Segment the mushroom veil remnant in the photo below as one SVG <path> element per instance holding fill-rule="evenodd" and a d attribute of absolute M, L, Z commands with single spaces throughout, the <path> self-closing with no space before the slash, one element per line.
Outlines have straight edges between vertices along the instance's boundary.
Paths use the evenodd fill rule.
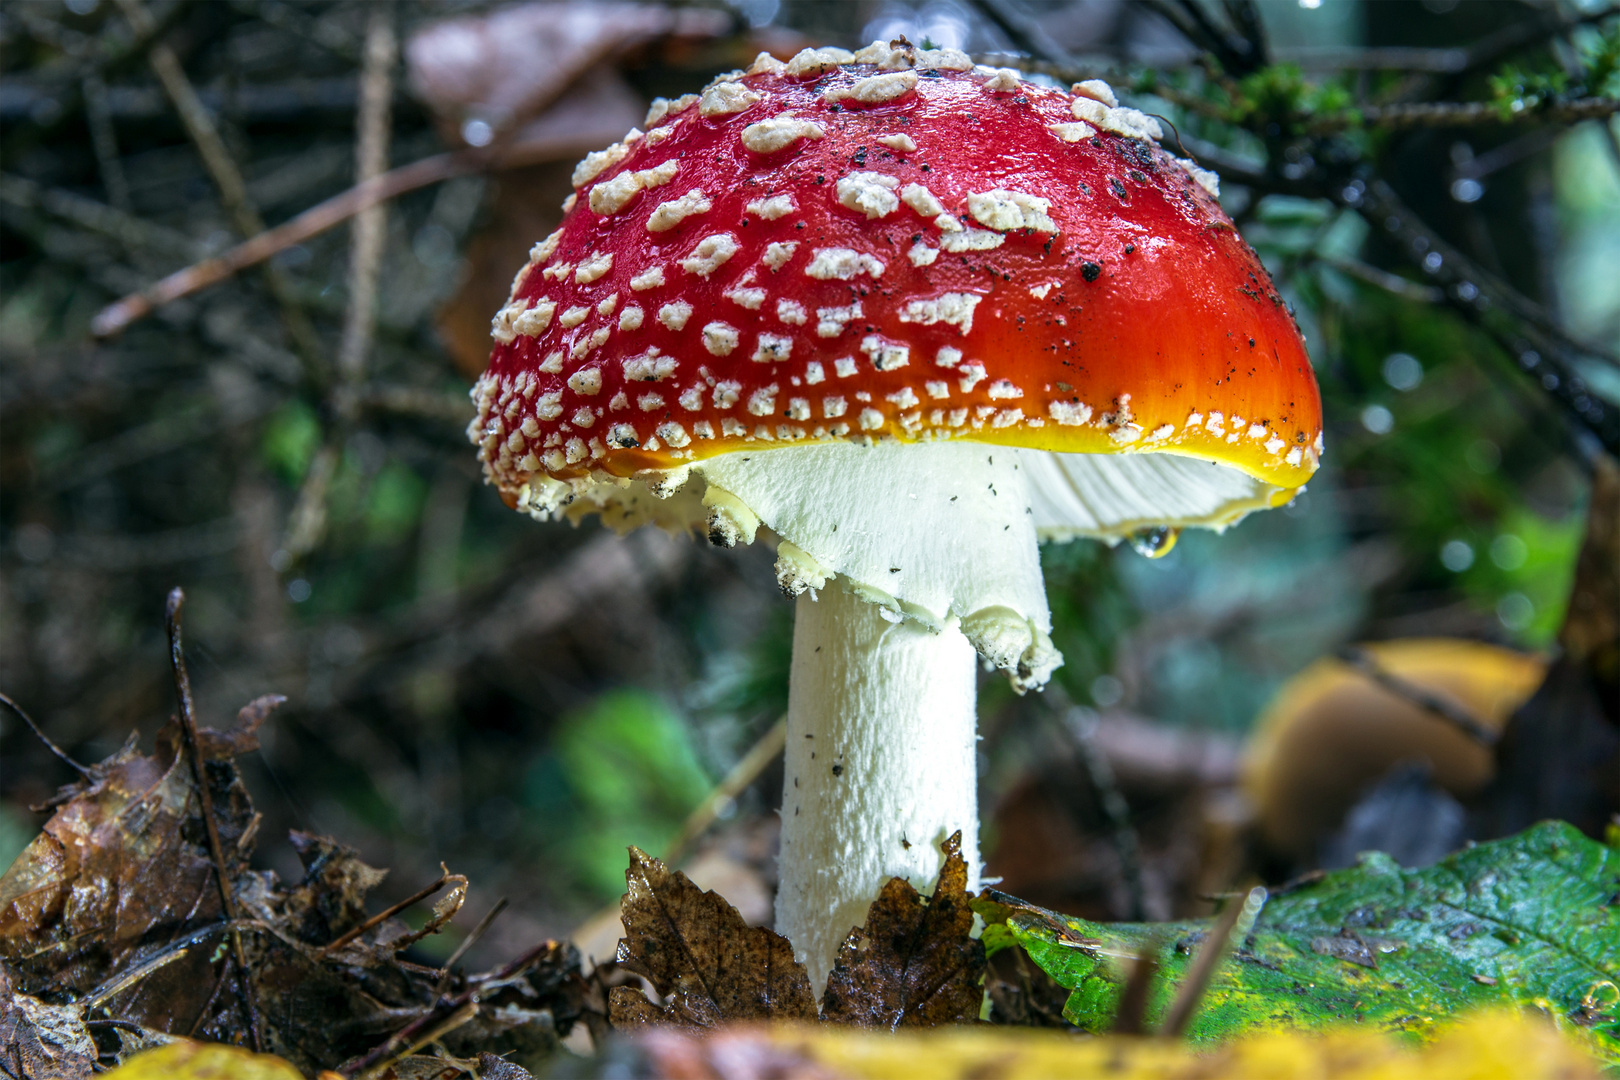
<path fill-rule="evenodd" d="M 1165 550 L 1180 527 L 1226 528 L 1251 511 L 1285 503 L 1315 470 L 1321 448 L 1320 399 L 1300 335 L 1265 271 L 1214 200 L 1214 175 L 1159 149 L 1159 125 L 1092 81 L 1064 94 L 948 51 L 899 44 L 804 51 L 784 63 L 767 56 L 684 99 L 656 101 L 642 130 L 581 162 L 562 228 L 535 246 L 494 323 L 492 364 L 472 392 L 479 414 L 469 430 L 490 481 L 509 504 L 540 519 L 597 515 L 620 532 L 648 523 L 705 533 L 714 544 L 774 543 L 778 584 L 797 601 L 776 924 L 822 984 L 838 946 L 890 875 L 931 886 L 942 840 L 957 831 L 976 888 L 975 655 L 1005 672 L 1019 692 L 1042 686 L 1056 666 L 1037 542 L 1087 537 Z"/>

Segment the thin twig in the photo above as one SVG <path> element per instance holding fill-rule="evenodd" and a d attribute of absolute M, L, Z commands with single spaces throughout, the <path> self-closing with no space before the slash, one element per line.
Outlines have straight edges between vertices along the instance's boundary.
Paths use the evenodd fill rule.
<path fill-rule="evenodd" d="M 82 79 L 82 87 L 87 121 L 94 150 L 109 204 L 118 210 L 127 213 L 131 208 L 129 188 L 123 168 L 107 101 L 107 88 L 99 73 L 91 72 Z"/>
<path fill-rule="evenodd" d="M 1381 687 L 1451 725 L 1481 746 L 1493 748 L 1499 740 L 1500 734 L 1450 699 L 1434 693 L 1387 670 L 1370 651 L 1355 646 L 1348 645 L 1339 649 L 1336 654 L 1339 659 Z"/>
<path fill-rule="evenodd" d="M 176 587 L 168 595 L 166 606 L 166 624 L 172 671 L 178 704 L 179 725 L 199 797 L 223 910 L 227 918 L 234 923 L 239 918 L 213 808 L 213 802 L 199 743 L 193 699 L 182 647 L 181 612 L 185 598 L 183 589 Z M 249 1016 L 252 1041 L 256 1053 L 262 1050 L 261 1030 L 255 996 L 240 933 L 232 928 L 231 937 L 244 1003 Z"/>
<path fill-rule="evenodd" d="M 1580 424 L 1593 432 L 1611 453 L 1620 453 L 1620 411 L 1581 389 L 1584 385 L 1562 354 L 1586 355 L 1620 367 L 1620 352 L 1575 339 L 1544 306 L 1529 298 L 1450 244 L 1404 203 L 1386 181 L 1377 178 L 1329 190 L 1334 200 L 1357 209 L 1374 227 L 1382 227 L 1402 253 L 1445 290 L 1450 306 L 1492 331 L 1485 314 L 1490 309 L 1500 310 L 1519 323 L 1523 332 L 1543 338 L 1535 353 L 1505 345 L 1526 370 L 1536 372 L 1537 384 Z"/>
<path fill-rule="evenodd" d="M 1240 938 L 1252 927 L 1268 897 L 1267 891 L 1260 886 L 1248 891 L 1241 903 L 1233 902 L 1212 928 L 1203 943 L 1166 1015 L 1160 1034 L 1169 1037 L 1181 1036 L 1190 1021 L 1219 964 L 1225 957 L 1235 929 Z"/>
<path fill-rule="evenodd" d="M 315 549 L 325 532 L 327 517 L 326 495 L 339 461 L 342 440 L 329 436 L 314 456 L 306 472 L 288 519 L 288 525 L 280 546 L 294 560 L 300 559 Z"/>
<path fill-rule="evenodd" d="M 470 1004 L 476 1004 L 486 985 L 499 985 L 515 977 L 542 958 L 545 954 L 564 948 L 558 941 L 548 939 L 452 998 L 442 999 L 426 1012 L 359 1059 L 340 1066 L 338 1073 L 347 1078 L 371 1071 L 379 1064 L 398 1057 L 398 1048 L 414 1044 L 423 1032 L 433 1029 L 441 1018 L 454 1015 Z"/>
<path fill-rule="evenodd" d="M 47 736 L 25 710 L 7 695 L 0 693 L 0 703 L 24 722 L 41 743 L 60 760 L 75 770 L 86 779 L 93 779 L 93 774 L 90 769 L 82 765 L 72 758 Z"/>
<path fill-rule="evenodd" d="M 442 966 L 442 972 L 436 993 L 442 996 L 455 966 L 462 958 L 487 931 L 497 917 L 505 910 L 509 903 L 507 897 L 500 897 L 492 908 L 485 914 L 456 948 Z"/>
<path fill-rule="evenodd" d="M 1358 128 L 1374 128 L 1382 130 L 1434 127 L 1451 127 L 1490 124 L 1542 123 L 1569 124 L 1591 119 L 1603 119 L 1620 113 L 1620 100 L 1603 97 L 1588 97 L 1563 101 L 1551 99 L 1537 105 L 1506 113 L 1495 102 L 1429 102 L 1365 107 L 1357 113 L 1333 114 L 1315 119 L 1305 128 L 1310 134 L 1322 135 Z"/>
<path fill-rule="evenodd" d="M 1437 287 L 1420 283 L 1352 258 L 1314 255 L 1311 260 L 1405 299 L 1421 303 L 1433 304 L 1443 302 L 1445 298 L 1444 291 Z"/>
<path fill-rule="evenodd" d="M 477 1002 L 468 1002 L 408 1043 L 398 1047 L 389 1055 L 368 1068 L 359 1076 L 366 1078 L 378 1075 L 396 1060 L 409 1056 L 418 1050 L 438 1040 L 450 1032 L 466 1024 L 476 1017 L 478 1010 Z"/>
<path fill-rule="evenodd" d="M 491 147 L 440 154 L 403 166 L 322 202 L 278 226 L 257 235 L 214 258 L 207 259 L 169 275 L 143 291 L 126 296 L 98 312 L 89 325 L 94 336 L 113 336 L 161 307 L 213 285 L 340 224 L 369 207 L 433 184 L 490 168 L 532 164 L 563 157 L 590 145 L 572 137 L 527 142 L 508 152 Z"/>
<path fill-rule="evenodd" d="M 1129 806 L 1104 755 L 1098 751 L 1093 741 L 1096 724 L 1096 713 L 1076 707 L 1059 688 L 1049 687 L 1046 698 L 1051 710 L 1049 714 L 1066 736 L 1087 774 L 1109 829 L 1110 841 L 1120 862 L 1120 874 L 1126 889 L 1128 908 L 1126 920 L 1143 921 L 1146 917 L 1139 837 L 1131 821 Z"/>
<path fill-rule="evenodd" d="M 409 907 L 425 899 L 440 890 L 453 876 L 445 872 L 433 883 L 409 897 L 391 906 L 336 938 L 321 949 L 318 954 L 318 958 L 323 958 L 353 941 L 367 931 Z"/>
<path fill-rule="evenodd" d="M 393 67 L 397 58 L 392 9 L 381 4 L 372 8 L 367 26 L 360 82 L 356 151 L 358 185 L 371 181 L 387 172 Z M 376 285 L 384 246 L 386 221 L 384 204 L 378 202 L 357 214 L 352 229 L 348 306 L 338 358 L 339 373 L 348 384 L 358 383 L 363 375 L 375 320 Z"/>
<path fill-rule="evenodd" d="M 1151 988 L 1159 969 L 1158 956 L 1160 944 L 1156 937 L 1139 950 L 1131 966 L 1114 1015 L 1111 1030 L 1116 1035 L 1141 1035 L 1146 1033 L 1145 1023 Z"/>
<path fill-rule="evenodd" d="M 970 0 L 971 6 L 998 29 L 1012 44 L 1014 48 L 1038 59 L 1056 63 L 1070 63 L 1073 59 L 1045 30 L 1034 18 L 1007 0 Z"/>
<path fill-rule="evenodd" d="M 160 952 L 133 968 L 119 974 L 100 985 L 75 1003 L 86 1014 L 103 1005 L 114 996 L 158 970 L 182 958 L 195 946 L 213 935 L 224 932 L 237 933 L 243 929 L 263 929 L 266 925 L 256 920 L 234 920 L 212 924 L 195 930 L 176 941 L 171 942 Z"/>
<path fill-rule="evenodd" d="M 333 421 L 326 432 L 323 445 L 303 479 L 281 547 L 296 561 L 313 551 L 324 537 L 328 518 L 326 502 L 340 454 L 352 431 L 358 407 L 352 389 L 362 380 L 375 326 L 377 282 L 385 244 L 386 217 L 385 204 L 377 203 L 358 212 L 352 225 L 347 306 L 337 362 L 343 393 L 336 395 Z M 373 6 L 367 26 L 360 83 L 356 147 L 357 183 L 362 185 L 384 174 L 387 168 L 393 67 L 397 56 L 391 8 L 386 5 Z"/>
<path fill-rule="evenodd" d="M 148 59 L 198 153 L 240 235 L 250 237 L 265 232 L 265 226 L 247 191 L 246 182 L 174 51 L 161 41 L 153 43 Z M 292 295 L 291 288 L 277 268 L 269 265 L 264 272 L 265 283 L 281 311 L 283 323 L 310 376 L 318 383 L 324 381 L 323 349 L 311 323 Z M 140 0 L 117 0 L 119 7 L 137 34 L 151 29 L 155 22 Z"/>
<path fill-rule="evenodd" d="M 133 253 L 189 260 L 198 258 L 202 253 L 202 246 L 183 233 L 124 212 L 114 207 L 63 189 L 48 187 L 16 175 L 0 173 L 0 201 L 25 210 L 37 210 L 82 229 L 115 241 Z"/>
<path fill-rule="evenodd" d="M 680 830 L 664 851 L 662 860 L 673 867 L 696 840 L 718 819 L 723 808 L 734 801 L 784 750 L 786 738 L 785 716 L 776 721 L 700 804 L 688 815 Z"/>

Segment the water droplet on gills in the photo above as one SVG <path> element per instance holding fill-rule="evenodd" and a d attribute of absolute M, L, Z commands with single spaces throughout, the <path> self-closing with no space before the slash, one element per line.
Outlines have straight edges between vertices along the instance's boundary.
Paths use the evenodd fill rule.
<path fill-rule="evenodd" d="M 1157 526 L 1139 530 L 1131 534 L 1129 539 L 1132 547 L 1141 556 L 1152 559 L 1162 558 L 1174 548 L 1181 532 L 1179 527 Z"/>

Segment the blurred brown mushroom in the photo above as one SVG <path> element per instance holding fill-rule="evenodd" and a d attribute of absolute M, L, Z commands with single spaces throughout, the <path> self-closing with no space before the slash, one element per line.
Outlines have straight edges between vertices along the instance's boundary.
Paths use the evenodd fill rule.
<path fill-rule="evenodd" d="M 1427 764 L 1437 785 L 1461 800 L 1476 794 L 1491 780 L 1494 768 L 1491 748 L 1439 714 L 1340 658 L 1323 658 L 1283 685 L 1258 723 L 1247 756 L 1244 784 L 1255 808 L 1258 837 L 1270 853 L 1298 860 L 1311 860 L 1319 839 L 1338 826 L 1361 793 L 1398 763 L 1412 761 Z M 1493 733 L 1499 733 L 1512 714 L 1544 680 L 1546 659 L 1475 641 L 1437 638 L 1399 640 L 1365 645 L 1360 649 L 1381 674 L 1449 704 Z"/>

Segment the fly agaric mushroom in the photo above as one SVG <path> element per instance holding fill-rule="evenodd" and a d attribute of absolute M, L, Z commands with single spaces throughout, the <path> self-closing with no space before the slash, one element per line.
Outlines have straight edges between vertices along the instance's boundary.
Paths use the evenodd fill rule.
<path fill-rule="evenodd" d="M 1251 511 L 1286 502 L 1314 471 L 1321 446 L 1319 394 L 1299 333 L 1266 273 L 1214 201 L 1214 176 L 1159 149 L 1159 125 L 1092 81 L 1064 94 L 949 50 L 916 50 L 901 41 L 860 50 L 808 49 L 784 63 L 765 55 L 695 94 L 653 104 L 645 126 L 579 164 L 561 228 L 535 246 L 494 323 L 492 366 L 473 391 L 485 475 L 509 504 L 541 519 L 599 514 L 610 527 L 701 528 L 720 547 L 749 542 L 762 530 L 776 543 L 778 584 L 797 601 L 776 923 L 821 985 L 839 944 L 890 875 L 928 886 L 939 869 L 938 843 L 956 830 L 976 889 L 975 651 L 1024 690 L 1041 686 L 1057 665 L 1037 551 L 1038 539 L 1146 537 L 1163 548 L 1181 526 L 1227 527 Z"/>

